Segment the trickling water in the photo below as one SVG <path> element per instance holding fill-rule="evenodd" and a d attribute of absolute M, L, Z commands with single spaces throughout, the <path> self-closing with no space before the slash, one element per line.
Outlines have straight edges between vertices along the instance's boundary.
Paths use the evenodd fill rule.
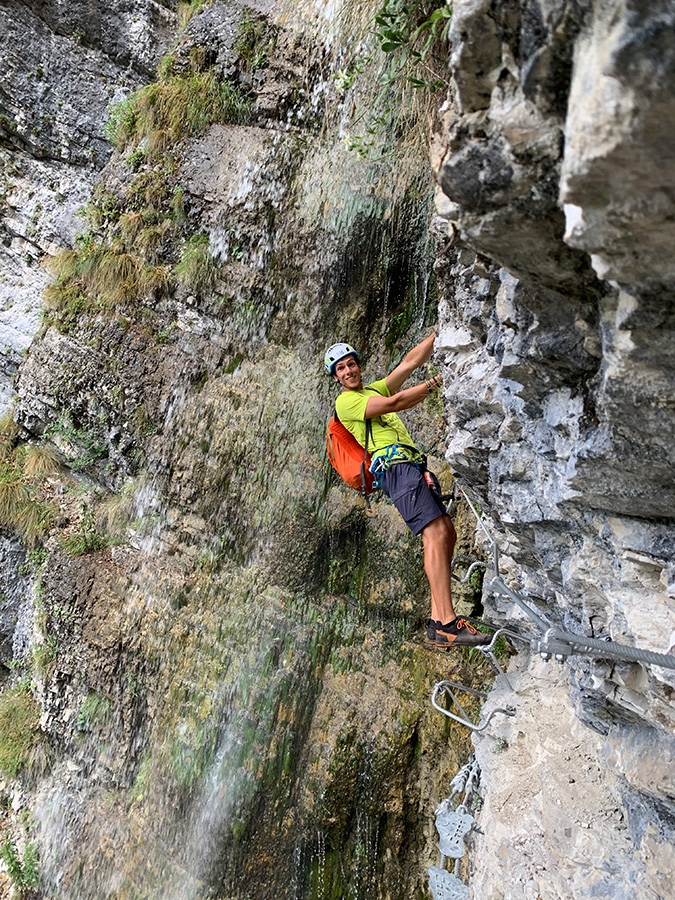
<path fill-rule="evenodd" d="M 325 469 L 322 446 L 323 421 L 335 396 L 320 379 L 320 351 L 338 337 L 357 341 L 377 368 L 388 354 L 410 349 L 427 314 L 429 283 L 423 241 L 430 204 L 419 192 L 428 179 L 425 148 L 396 155 L 395 138 L 381 129 L 370 157 L 348 152 L 342 138 L 357 137 L 381 100 L 376 67 L 354 88 L 339 92 L 328 70 L 332 53 L 341 67 L 372 49 L 364 24 L 371 12 L 339 3 L 300 2 L 288 10 L 288 23 L 309 20 L 312 27 L 280 44 L 268 80 L 280 91 L 278 114 L 259 128 L 221 125 L 194 141 L 177 177 L 189 182 L 195 231 L 209 236 L 209 251 L 219 265 L 216 292 L 182 289 L 166 303 L 174 315 L 166 344 L 144 334 L 144 351 L 158 362 L 151 385 L 154 431 L 144 444 L 146 472 L 130 487 L 128 546 L 60 563 L 46 594 L 47 617 L 63 644 L 41 690 L 56 751 L 53 771 L 36 791 L 34 804 L 44 879 L 57 900 L 204 900 L 211 897 L 288 896 L 294 900 L 333 900 L 340 883 L 351 900 L 374 896 L 384 842 L 381 828 L 389 771 L 410 734 L 398 728 L 399 706 L 391 702 L 382 714 L 379 693 L 415 670 L 417 647 L 408 641 L 423 578 L 414 544 L 383 506 L 378 528 L 366 528 L 350 497 L 336 489 Z M 410 684 L 397 702 L 419 715 L 421 702 Z M 70 623 L 52 621 L 65 595 L 73 609 Z M 337 829 L 341 803 L 349 807 L 348 824 Z M 344 779 L 354 779 L 344 801 L 337 787 Z"/>

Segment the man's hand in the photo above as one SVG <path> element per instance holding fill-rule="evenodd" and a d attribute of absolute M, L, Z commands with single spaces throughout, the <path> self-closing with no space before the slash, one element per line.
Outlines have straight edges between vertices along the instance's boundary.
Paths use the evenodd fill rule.
<path fill-rule="evenodd" d="M 399 365 L 386 376 L 386 384 L 391 394 L 395 394 L 401 387 L 414 370 L 428 361 L 431 357 L 433 353 L 433 347 L 436 334 L 435 329 L 430 335 L 416 346 L 407 354 Z"/>

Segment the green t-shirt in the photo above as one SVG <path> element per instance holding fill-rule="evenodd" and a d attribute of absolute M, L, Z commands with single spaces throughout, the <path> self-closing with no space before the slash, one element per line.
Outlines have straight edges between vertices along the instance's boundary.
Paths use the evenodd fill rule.
<path fill-rule="evenodd" d="M 339 419 L 361 445 L 365 447 L 366 435 L 365 412 L 369 398 L 378 394 L 387 397 L 391 395 L 384 378 L 365 386 L 360 390 L 343 390 L 336 400 L 336 411 Z M 367 447 L 374 459 L 386 448 L 393 444 L 401 444 L 411 447 L 415 446 L 404 424 L 396 413 L 390 413 L 371 418 L 372 426 L 372 436 Z"/>

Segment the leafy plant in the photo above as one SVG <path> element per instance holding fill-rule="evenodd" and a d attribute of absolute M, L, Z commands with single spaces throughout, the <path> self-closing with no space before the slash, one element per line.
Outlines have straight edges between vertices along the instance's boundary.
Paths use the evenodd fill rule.
<path fill-rule="evenodd" d="M 386 0 L 374 18 L 374 33 L 382 51 L 395 59 L 395 65 L 386 77 L 388 81 L 403 78 L 415 88 L 423 88 L 433 91 L 445 86 L 446 82 L 434 74 L 428 63 L 434 45 L 441 40 L 446 40 L 452 12 L 451 7 L 445 0 L 433 0 L 434 7 L 429 13 L 429 8 L 416 4 L 407 5 L 403 0 Z"/>
<path fill-rule="evenodd" d="M 0 846 L 0 857 L 4 862 L 13 885 L 20 897 L 37 886 L 39 879 L 37 849 L 33 843 L 28 841 L 24 848 L 23 859 L 19 854 L 15 841 L 9 836 Z"/>
<path fill-rule="evenodd" d="M 385 0 L 366 26 L 367 32 L 352 59 L 334 78 L 338 90 L 345 92 L 358 84 L 349 132 L 345 140 L 346 149 L 364 158 L 375 159 L 394 153 L 385 135 L 396 133 L 398 147 L 405 148 L 409 136 L 419 129 L 428 130 L 432 94 L 447 85 L 447 53 L 437 53 L 446 37 L 452 9 L 444 0 Z M 363 50 L 368 44 L 372 48 L 367 55 Z"/>
<path fill-rule="evenodd" d="M 70 411 L 66 410 L 57 422 L 51 424 L 45 432 L 46 436 L 57 441 L 61 439 L 68 444 L 68 451 L 70 455 L 78 453 L 76 457 L 70 461 L 69 466 L 74 472 L 85 468 L 106 455 L 107 451 L 107 445 L 99 440 L 95 435 L 84 429 L 76 427 L 73 423 Z"/>

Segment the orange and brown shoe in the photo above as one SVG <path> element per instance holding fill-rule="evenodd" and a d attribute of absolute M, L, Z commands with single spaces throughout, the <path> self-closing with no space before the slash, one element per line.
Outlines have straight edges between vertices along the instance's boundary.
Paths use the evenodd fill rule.
<path fill-rule="evenodd" d="M 473 646 L 489 644 L 492 639 L 491 635 L 480 632 L 463 618 L 457 618 L 451 622 L 446 624 L 430 619 L 426 619 L 427 646 L 442 649 L 447 649 L 457 646 Z"/>

